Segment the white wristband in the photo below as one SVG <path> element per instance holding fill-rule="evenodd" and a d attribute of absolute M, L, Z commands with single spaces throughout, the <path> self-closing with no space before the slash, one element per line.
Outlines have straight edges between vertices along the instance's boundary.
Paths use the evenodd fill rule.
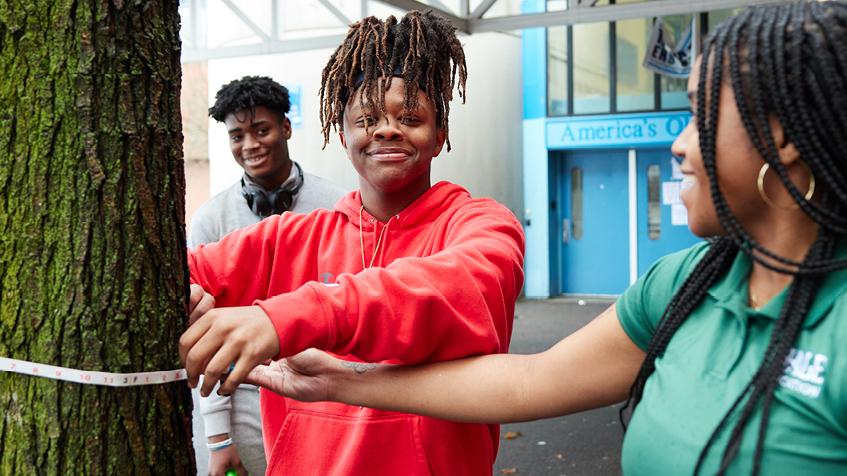
<path fill-rule="evenodd" d="M 233 441 L 231 437 L 226 439 L 218 442 L 212 443 L 207 443 L 207 447 L 210 451 L 214 452 L 219 451 L 228 447 L 232 445 Z"/>

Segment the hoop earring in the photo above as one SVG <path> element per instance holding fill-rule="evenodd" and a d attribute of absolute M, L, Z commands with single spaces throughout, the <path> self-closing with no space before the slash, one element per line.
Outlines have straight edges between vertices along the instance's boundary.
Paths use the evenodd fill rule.
<path fill-rule="evenodd" d="M 767 195 L 764 188 L 764 179 L 770 167 L 768 163 L 764 163 L 759 172 L 757 180 L 757 188 L 760 195 L 764 202 L 774 208 L 785 210 L 793 210 L 799 208 L 799 204 L 795 203 L 789 206 L 785 206 L 779 205 L 772 201 Z M 816 184 L 815 178 L 810 168 L 806 163 L 801 161 L 800 163 L 806 170 L 809 176 L 809 186 L 804 198 L 808 202 L 814 195 Z"/>

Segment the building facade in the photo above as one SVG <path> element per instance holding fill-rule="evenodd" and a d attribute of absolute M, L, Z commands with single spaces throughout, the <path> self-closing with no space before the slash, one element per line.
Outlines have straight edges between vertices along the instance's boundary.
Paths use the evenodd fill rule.
<path fill-rule="evenodd" d="M 708 29 L 738 10 L 721 10 L 699 13 L 706 2 L 691 0 L 494 0 L 478 1 L 445 0 L 421 6 L 447 5 L 455 15 L 464 9 L 469 35 L 462 34 L 469 70 L 467 105 L 454 104 L 450 115 L 452 152 L 444 152 L 433 164 L 433 180 L 449 180 L 467 186 L 473 195 L 493 197 L 506 205 L 524 222 L 526 231 L 525 294 L 528 298 L 568 295 L 616 296 L 660 257 L 698 241 L 688 230 L 686 213 L 678 198 L 681 179 L 669 146 L 689 120 L 686 80 L 655 74 L 642 65 L 653 32 L 656 15 L 660 15 L 670 42 L 684 37 L 685 29 L 693 29 L 694 46 Z M 325 149 L 320 131 L 317 100 L 321 69 L 351 20 L 365 14 L 402 16 L 403 8 L 420 4 L 396 1 L 253 2 L 249 0 L 181 0 L 188 61 L 202 61 L 209 74 L 202 86 L 210 104 L 220 85 L 247 74 L 269 75 L 292 90 L 294 135 L 289 143 L 292 156 L 309 170 L 353 190 L 359 184 L 334 133 Z M 208 162 L 190 162 L 206 169 L 187 172 L 210 183 L 206 189 L 189 187 L 189 200 L 194 190 L 213 194 L 237 180 L 241 172 L 232 159 L 223 125 L 208 121 Z M 577 12 L 559 25 L 548 19 L 541 28 L 525 25 L 521 14 L 538 19 L 541 12 L 545 18 L 565 19 L 564 13 Z M 778 0 L 713 0 L 723 8 Z M 199 83 L 187 77 L 184 88 L 196 89 Z"/>
<path fill-rule="evenodd" d="M 669 146 L 690 120 L 685 80 L 656 74 L 642 66 L 653 32 L 655 17 L 530 29 L 523 31 L 523 72 L 524 104 L 523 131 L 524 221 L 527 235 L 526 278 L 525 294 L 529 297 L 568 295 L 610 296 L 619 294 L 658 258 L 699 241 L 688 229 L 685 209 L 679 200 L 680 175 L 678 159 L 672 157 Z M 691 27 L 694 45 L 708 28 L 736 12 L 732 9 L 689 15 L 678 15 L 661 18 L 672 41 L 684 38 Z M 535 0 L 523 2 L 524 11 L 539 12 L 565 8 L 567 2 Z M 638 0 L 599 0 L 597 6 L 611 3 L 633 3 Z"/>

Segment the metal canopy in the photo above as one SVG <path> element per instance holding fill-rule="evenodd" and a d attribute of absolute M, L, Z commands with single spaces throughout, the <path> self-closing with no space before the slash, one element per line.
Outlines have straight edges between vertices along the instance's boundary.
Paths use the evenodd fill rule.
<path fill-rule="evenodd" d="M 183 16 L 183 62 L 200 62 L 212 59 L 292 52 L 336 47 L 343 39 L 347 25 L 359 18 L 366 16 L 380 3 L 403 11 L 416 10 L 431 10 L 450 20 L 459 31 L 469 35 L 485 32 L 504 32 L 530 28 L 686 14 L 763 4 L 786 3 L 786 0 L 656 0 L 616 5 L 594 6 L 598 0 L 568 0 L 560 2 L 567 8 L 560 11 L 514 14 L 490 17 L 486 15 L 497 5 L 516 3 L 509 0 L 475 0 L 461 0 L 450 2 L 458 4 L 455 12 L 441 0 L 430 0 L 426 3 L 418 0 L 359 0 L 354 16 L 340 8 L 343 2 L 348 8 L 352 0 L 314 0 L 313 4 L 320 5 L 330 25 L 322 33 L 298 37 L 282 30 L 279 23 L 279 12 L 284 0 L 271 0 L 261 17 L 269 20 L 269 27 L 260 25 L 242 10 L 252 0 L 180 0 L 180 11 Z M 228 21 L 246 28 L 252 33 L 252 41 L 236 45 L 209 47 L 200 17 L 212 4 L 222 5 L 231 17 Z"/>

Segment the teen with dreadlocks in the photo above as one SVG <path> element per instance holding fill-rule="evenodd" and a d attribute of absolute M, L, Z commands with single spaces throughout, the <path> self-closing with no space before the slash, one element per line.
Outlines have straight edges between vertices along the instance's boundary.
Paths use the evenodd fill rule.
<path fill-rule="evenodd" d="M 338 354 L 354 369 L 368 368 L 361 362 L 425 363 L 508 350 L 515 302 L 522 286 L 523 236 L 520 224 L 506 208 L 489 199 L 473 199 L 464 188 L 445 182 L 430 185 L 430 164 L 448 140 L 449 103 L 455 86 L 464 97 L 466 72 L 463 50 L 450 23 L 430 13 L 411 12 L 398 21 L 367 18 L 355 24 L 324 69 L 321 90 L 321 115 L 325 140 L 334 126 L 359 177 L 360 189 L 339 200 L 334 211 L 321 210 L 305 215 L 286 213 L 189 252 L 192 283 L 192 323 L 179 345 L 193 387 L 202 373 L 201 394 L 207 395 L 232 363 L 236 364 L 220 388 L 222 394 L 231 393 L 255 365 L 267 359 L 287 357 L 314 346 Z M 302 475 L 476 475 L 490 472 L 497 452 L 498 426 L 480 424 L 471 425 L 332 403 L 302 404 L 265 391 L 260 399 L 269 474 Z M 218 307 L 209 311 L 213 296 Z"/>
<path fill-rule="evenodd" d="M 333 400 L 470 422 L 521 421 L 566 414 L 626 400 L 634 409 L 623 446 L 622 465 L 625 474 L 665 475 L 698 474 L 845 474 L 847 463 L 847 217 L 847 53 L 847 4 L 836 2 L 811 2 L 749 9 L 717 27 L 708 38 L 688 84 L 694 118 L 673 144 L 673 152 L 682 158 L 688 186 L 682 194 L 694 234 L 714 239 L 660 260 L 610 308 L 590 324 L 543 353 L 528 356 L 493 355 L 415 368 L 388 366 L 353 372 L 319 351 L 311 351 L 254 371 L 250 380 L 275 391 L 306 400 Z"/>

